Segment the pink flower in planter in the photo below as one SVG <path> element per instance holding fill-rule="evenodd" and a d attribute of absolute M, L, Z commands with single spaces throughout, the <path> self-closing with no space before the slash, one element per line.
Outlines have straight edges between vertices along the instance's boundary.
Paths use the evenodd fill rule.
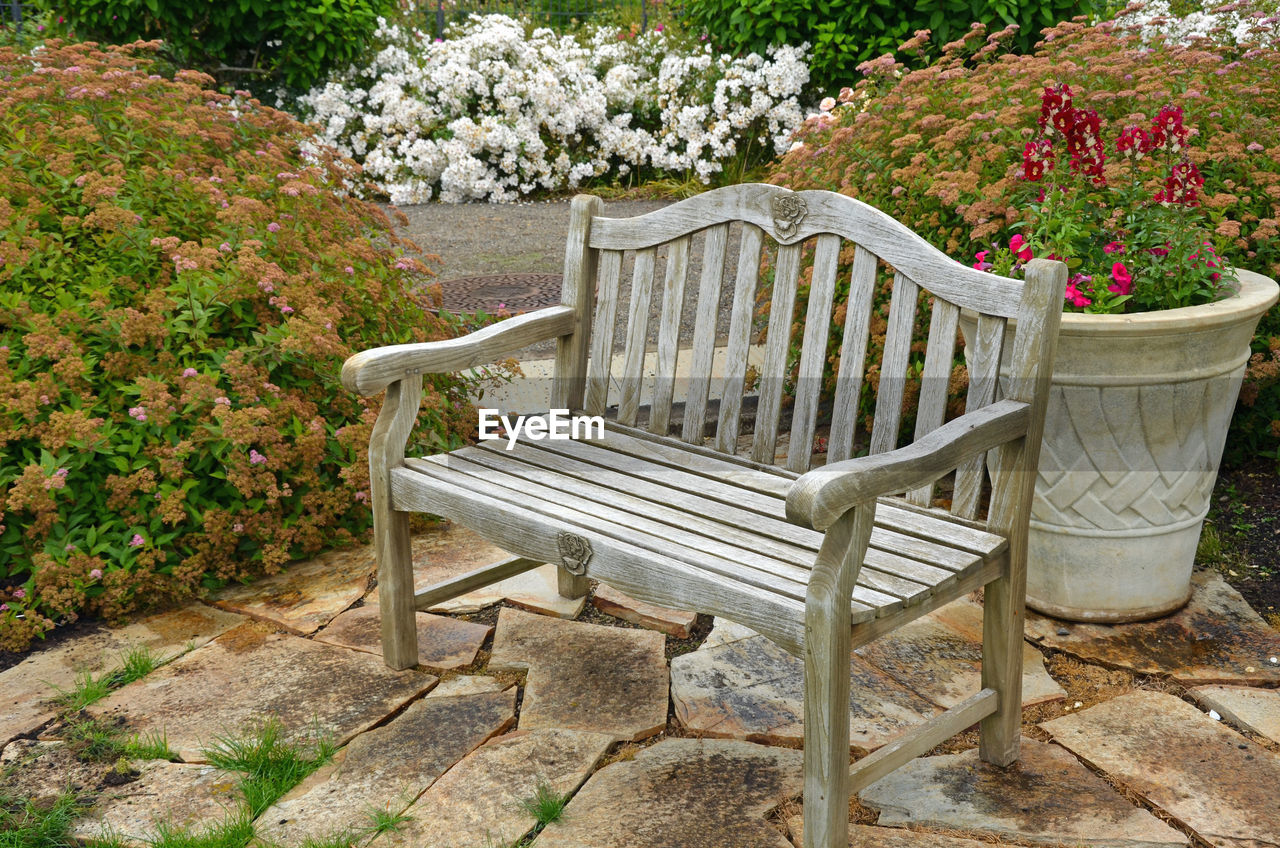
<path fill-rule="evenodd" d="M 1104 253 L 1108 254 L 1118 253 L 1123 254 L 1125 251 L 1125 246 L 1116 241 L 1113 241 L 1104 246 Z"/>
<path fill-rule="evenodd" d="M 989 251 L 984 250 L 976 253 L 975 256 L 976 261 L 973 265 L 974 268 L 978 270 L 985 271 L 992 267 L 992 263 L 987 261 L 987 256 L 989 255 Z"/>
<path fill-rule="evenodd" d="M 1022 234 L 1016 234 L 1011 238 L 1009 246 L 1010 251 L 1022 262 L 1029 262 L 1033 257 L 1032 251 Z"/>
<path fill-rule="evenodd" d="M 1113 292 L 1122 295 L 1130 294 L 1132 290 L 1132 278 L 1125 265 L 1121 262 L 1115 262 L 1111 273 L 1113 282 L 1108 285 L 1108 289 Z"/>
<path fill-rule="evenodd" d="M 140 534 L 134 534 L 129 543 L 129 547 L 140 547 L 146 544 L 144 537 Z"/>

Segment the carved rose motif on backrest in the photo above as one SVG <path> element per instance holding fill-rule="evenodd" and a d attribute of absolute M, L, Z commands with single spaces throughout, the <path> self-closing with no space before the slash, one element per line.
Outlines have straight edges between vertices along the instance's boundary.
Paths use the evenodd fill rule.
<path fill-rule="evenodd" d="M 557 543 L 563 566 L 570 574 L 577 576 L 585 575 L 587 563 L 591 558 L 593 553 L 589 541 L 583 537 L 561 531 L 558 536 Z"/>
<path fill-rule="evenodd" d="M 786 194 L 773 197 L 772 210 L 773 220 L 777 235 L 780 240 L 791 239 L 798 231 L 800 225 L 808 211 L 806 201 L 796 194 Z"/>

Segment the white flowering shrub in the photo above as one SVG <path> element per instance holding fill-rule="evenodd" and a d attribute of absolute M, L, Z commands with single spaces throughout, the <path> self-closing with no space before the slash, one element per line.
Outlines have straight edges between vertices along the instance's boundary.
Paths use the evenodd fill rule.
<path fill-rule="evenodd" d="M 1274 3 L 1267 4 L 1247 1 L 1223 4 L 1218 0 L 1203 0 L 1202 7 L 1180 16 L 1166 0 L 1148 0 L 1132 3 L 1116 17 L 1117 23 L 1138 30 L 1145 42 L 1160 36 L 1174 43 L 1189 44 L 1198 39 L 1206 39 L 1233 44 L 1253 43 L 1265 47 L 1280 45 L 1280 15 L 1276 12 Z"/>
<path fill-rule="evenodd" d="M 363 163 L 365 174 L 397 203 L 479 200 L 510 201 L 537 191 L 572 188 L 591 178 L 626 176 L 634 171 L 694 174 L 706 184 L 729 161 L 756 153 L 767 159 L 788 149 L 791 135 L 804 118 L 798 99 L 809 78 L 805 45 L 771 48 L 766 56 L 728 57 L 703 46 L 682 50 L 666 33 L 654 30 L 638 36 L 610 27 L 598 27 L 576 37 L 538 28 L 529 36 L 522 24 L 508 16 L 473 16 L 437 42 L 418 29 L 382 21 L 376 35 L 381 47 L 367 67 L 350 68 L 300 98 L 301 109 L 321 128 L 320 139 Z"/>

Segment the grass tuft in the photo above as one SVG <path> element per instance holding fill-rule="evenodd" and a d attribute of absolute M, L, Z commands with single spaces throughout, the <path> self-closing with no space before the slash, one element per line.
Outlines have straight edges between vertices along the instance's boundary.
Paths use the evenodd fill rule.
<path fill-rule="evenodd" d="M 78 677 L 71 691 L 54 687 L 59 694 L 55 701 L 65 712 L 76 712 L 104 698 L 113 691 L 146 676 L 161 664 L 161 659 L 146 646 L 138 646 L 122 656 L 122 666 L 98 677 L 87 671 Z"/>
<path fill-rule="evenodd" d="M 254 829 L 251 818 L 242 813 L 214 826 L 201 829 L 180 827 L 164 822 L 158 824 L 155 836 L 148 841 L 150 848 L 245 848 L 254 837 Z"/>
<path fill-rule="evenodd" d="M 333 756 L 336 749 L 332 742 L 316 732 L 312 753 L 308 757 L 299 746 L 284 740 L 281 723 L 273 716 L 253 729 L 248 737 L 223 736 L 216 739 L 214 747 L 204 752 L 209 763 L 222 770 L 242 772 L 240 789 L 250 809 L 251 817 L 256 818 L 280 797 Z"/>
<path fill-rule="evenodd" d="M 50 804 L 40 804 L 30 799 L 15 799 L 0 795 L 0 848 L 70 848 L 78 843 L 69 834 L 70 826 L 81 808 L 74 795 L 68 792 L 59 796 Z"/>
<path fill-rule="evenodd" d="M 545 778 L 540 777 L 537 781 L 533 795 L 520 801 L 520 806 L 537 820 L 539 826 L 543 827 L 560 819 L 564 809 L 569 799 L 569 795 L 562 795 L 556 791 Z"/>
<path fill-rule="evenodd" d="M 377 835 L 390 831 L 396 831 L 406 822 L 412 820 L 412 816 L 408 814 L 407 809 L 398 813 L 394 812 L 388 807 L 383 809 L 371 809 L 368 814 L 371 821 L 371 833 Z"/>

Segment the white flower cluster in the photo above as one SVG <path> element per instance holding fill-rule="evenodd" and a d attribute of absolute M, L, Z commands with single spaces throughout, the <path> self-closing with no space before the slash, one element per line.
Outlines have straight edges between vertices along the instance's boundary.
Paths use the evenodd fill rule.
<path fill-rule="evenodd" d="M 1180 44 L 1189 44 L 1198 39 L 1207 39 L 1234 44 L 1253 43 L 1262 46 L 1274 46 L 1280 43 L 1280 15 L 1253 8 L 1258 4 L 1247 2 L 1237 2 L 1223 6 L 1219 0 L 1204 0 L 1200 10 L 1181 16 L 1173 11 L 1168 0 L 1148 0 L 1142 4 L 1134 3 L 1116 17 L 1116 22 L 1124 27 L 1137 29 L 1145 42 L 1159 36 Z"/>
<path fill-rule="evenodd" d="M 420 31 L 381 21 L 376 36 L 383 46 L 366 68 L 351 68 L 300 98 L 300 105 L 321 128 L 320 139 L 363 163 L 365 173 L 396 203 L 479 200 L 511 201 L 540 189 L 575 187 L 585 179 L 642 168 L 668 172 L 693 172 L 705 183 L 730 160 L 753 145 L 770 145 L 773 152 L 785 152 L 803 117 L 798 98 L 809 77 L 805 46 L 771 48 L 767 56 L 732 57 L 714 54 L 708 46 L 682 54 L 662 31 L 635 36 L 612 27 L 599 27 L 578 38 L 539 28 L 527 36 L 524 25 L 508 16 L 472 16 L 437 42 Z"/>

